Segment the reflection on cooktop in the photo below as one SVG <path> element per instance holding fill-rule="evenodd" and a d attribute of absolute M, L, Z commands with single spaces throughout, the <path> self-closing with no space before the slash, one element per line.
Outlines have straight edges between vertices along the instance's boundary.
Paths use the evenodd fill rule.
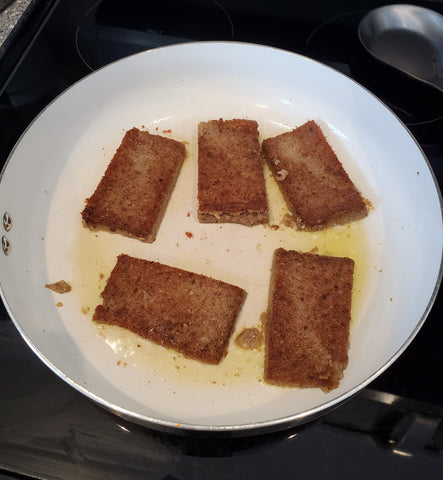
<path fill-rule="evenodd" d="M 76 35 L 77 50 L 84 63 L 92 70 L 125 56 L 148 49 L 172 44 L 202 40 L 231 40 L 234 36 L 233 24 L 230 16 L 222 4 L 214 0 L 195 0 L 184 2 L 177 0 L 167 0 L 160 2 L 148 2 L 141 0 L 127 0 L 123 9 L 120 2 L 109 0 L 103 0 L 98 2 L 86 12 L 78 27 Z"/>

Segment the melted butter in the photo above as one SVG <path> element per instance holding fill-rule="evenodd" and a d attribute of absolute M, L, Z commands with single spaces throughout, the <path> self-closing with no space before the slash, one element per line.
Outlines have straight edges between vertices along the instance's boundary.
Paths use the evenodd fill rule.
<path fill-rule="evenodd" d="M 101 302 L 101 298 L 100 294 L 104 287 L 116 260 L 115 256 L 111 254 L 109 242 L 104 233 L 95 233 L 91 232 L 85 228 L 79 227 L 77 235 L 77 239 L 72 257 L 73 257 L 73 271 L 74 275 L 73 284 L 73 289 L 80 304 L 81 310 L 83 314 L 90 313 L 91 319 L 96 306 Z"/>
<path fill-rule="evenodd" d="M 218 386 L 232 385 L 236 383 L 255 382 L 262 381 L 264 353 L 263 348 L 255 350 L 246 351 L 236 346 L 233 341 L 234 334 L 226 356 L 217 366 L 205 364 L 185 357 L 179 353 L 156 344 L 118 326 L 95 324 L 92 319 L 96 306 L 102 302 L 100 294 L 103 290 L 114 265 L 119 251 L 114 251 L 120 241 L 126 242 L 118 236 L 102 232 L 94 233 L 80 226 L 73 254 L 74 290 L 82 313 L 89 318 L 99 337 L 101 337 L 115 354 L 115 364 L 122 368 L 134 367 L 145 369 L 148 383 L 151 375 L 159 376 L 165 381 L 184 382 L 188 384 L 202 384 Z"/>
<path fill-rule="evenodd" d="M 150 341 L 142 338 L 133 333 L 116 326 L 98 325 L 99 333 L 116 354 L 116 364 L 123 368 L 133 367 L 142 368 L 146 371 L 147 379 L 152 375 L 160 376 L 165 381 L 183 382 L 189 384 L 227 386 L 238 383 L 255 382 L 262 381 L 263 373 L 264 351 L 263 346 L 259 349 L 247 351 L 237 347 L 231 340 L 227 356 L 217 365 L 204 364 L 198 361 L 186 358 L 182 355 L 170 349 L 165 348 Z"/>
<path fill-rule="evenodd" d="M 369 245 L 363 219 L 346 225 L 337 226 L 316 232 L 309 232 L 299 231 L 294 228 L 282 225 L 283 219 L 289 212 L 280 189 L 272 176 L 267 166 L 265 172 L 266 185 L 270 210 L 270 225 L 278 225 L 278 230 L 269 234 L 277 234 L 278 238 L 276 248 L 281 247 L 289 250 L 293 249 L 304 252 L 310 252 L 325 255 L 351 258 L 355 261 L 351 319 L 353 320 L 357 317 L 364 298 L 364 291 L 368 276 L 369 264 Z"/>
<path fill-rule="evenodd" d="M 146 373 L 147 382 L 154 377 L 167 381 L 182 382 L 189 384 L 223 386 L 263 381 L 264 347 L 254 350 L 240 349 L 234 342 L 235 336 L 245 327 L 244 322 L 239 322 L 232 336 L 227 355 L 217 366 L 208 365 L 189 359 L 174 351 L 160 346 L 120 327 L 94 324 L 92 318 L 96 305 L 101 303 L 100 293 L 104 287 L 119 253 L 126 252 L 135 256 L 143 256 L 146 246 L 140 242 L 132 243 L 118 235 L 101 232 L 93 233 L 79 224 L 77 241 L 72 255 L 74 276 L 73 289 L 77 297 L 80 311 L 91 320 L 91 324 L 96 330 L 98 338 L 106 343 L 115 354 L 115 365 L 121 368 L 142 368 Z M 267 191 L 270 208 L 270 224 L 275 227 L 259 226 L 247 231 L 254 238 L 238 246 L 240 253 L 258 241 L 260 246 L 255 253 L 271 259 L 274 250 L 279 247 L 326 255 L 351 257 L 355 262 L 352 313 L 352 320 L 358 316 L 364 297 L 366 279 L 369 267 L 368 260 L 369 247 L 364 225 L 364 220 L 314 233 L 299 231 L 283 225 L 282 220 L 288 211 L 279 188 L 267 169 L 266 174 Z M 252 323 L 248 321 L 248 326 L 260 326 L 260 312 L 255 312 Z M 208 242 L 207 237 L 202 236 L 198 242 Z M 219 245 L 217 249 L 221 252 L 226 249 Z M 252 282 L 249 291 L 254 288 Z"/>

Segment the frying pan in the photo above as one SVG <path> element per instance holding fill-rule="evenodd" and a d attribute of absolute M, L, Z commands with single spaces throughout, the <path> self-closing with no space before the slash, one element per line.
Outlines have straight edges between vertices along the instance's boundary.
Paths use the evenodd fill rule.
<path fill-rule="evenodd" d="M 441 280 L 442 244 L 441 195 L 427 160 L 411 134 L 385 105 L 358 84 L 332 69 L 304 57 L 273 48 L 241 43 L 202 42 L 156 49 L 129 57 L 95 72 L 64 92 L 35 119 L 16 145 L 3 169 L 0 186 L 0 206 L 4 221 L 0 262 L 1 295 L 11 318 L 28 345 L 45 364 L 70 385 L 109 411 L 143 425 L 164 430 L 242 435 L 285 428 L 310 420 L 347 400 L 392 364 L 416 335 L 432 306 Z M 242 351 L 231 342 L 226 359 L 217 367 L 200 364 L 115 327 L 97 326 L 91 316 L 117 255 L 123 252 L 205 274 L 243 287 L 249 292 L 236 328 L 257 325 L 266 303 L 272 253 L 277 246 L 355 258 L 356 264 L 349 357 L 349 363 L 339 387 L 328 394 L 316 389 L 281 388 L 263 383 L 263 351 Z M 354 182 L 373 207 L 365 220 L 319 233 L 298 232 L 281 224 L 286 208 L 270 176 L 266 173 L 271 219 L 279 228 L 199 224 L 196 217 L 196 123 L 219 117 L 256 119 L 262 138 L 287 131 L 311 119 L 316 120 Z M 85 199 L 92 193 L 126 130 L 134 126 L 187 142 L 188 154 L 156 240 L 152 245 L 104 232 L 91 232 L 82 226 L 80 215 Z M 49 291 L 44 285 L 63 279 L 72 285 L 72 292 L 62 295 Z"/>
<path fill-rule="evenodd" d="M 384 6 L 373 10 L 364 16 L 359 25 L 358 32 L 361 43 L 371 55 L 379 60 L 412 77 L 437 88 L 443 92 L 443 16 L 438 13 L 428 9 L 412 5 L 397 4 Z"/>

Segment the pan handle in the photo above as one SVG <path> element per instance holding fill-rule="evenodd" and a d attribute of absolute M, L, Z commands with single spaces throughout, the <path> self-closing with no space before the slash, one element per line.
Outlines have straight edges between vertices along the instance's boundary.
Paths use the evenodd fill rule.
<path fill-rule="evenodd" d="M 3 215 L 2 224 L 3 222 L 3 227 L 6 232 L 10 231 L 12 227 L 12 219 L 11 215 L 7 212 L 6 211 Z M 10 254 L 11 247 L 10 243 L 8 239 L 4 234 L 1 239 L 1 244 L 3 253 L 6 255 Z"/>

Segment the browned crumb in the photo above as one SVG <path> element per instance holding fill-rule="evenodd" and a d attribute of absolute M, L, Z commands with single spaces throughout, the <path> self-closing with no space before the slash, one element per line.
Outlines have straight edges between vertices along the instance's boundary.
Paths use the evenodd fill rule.
<path fill-rule="evenodd" d="M 162 133 L 171 133 L 171 129 L 166 129 L 162 131 L 164 132 Z"/>
<path fill-rule="evenodd" d="M 189 231 L 185 232 L 185 234 L 189 239 L 190 237 L 190 239 L 194 237 L 195 236 L 191 233 L 193 232 L 187 232 Z"/>
<path fill-rule="evenodd" d="M 310 253 L 318 253 L 319 250 L 317 246 L 313 247 L 310 251 Z"/>
<path fill-rule="evenodd" d="M 58 307 L 62 307 L 63 305 L 63 303 L 61 302 L 57 302 L 56 305 Z"/>
<path fill-rule="evenodd" d="M 363 200 L 365 204 L 368 211 L 374 209 L 374 207 L 372 203 L 369 199 L 365 198 L 363 198 Z"/>
<path fill-rule="evenodd" d="M 278 230 L 280 228 L 279 225 L 273 224 L 271 224 L 270 227 L 272 230 Z"/>
<path fill-rule="evenodd" d="M 190 217 L 191 213 L 188 211 L 186 214 L 187 217 Z"/>
<path fill-rule="evenodd" d="M 283 169 L 276 172 L 276 177 L 275 177 L 277 181 L 282 181 L 288 176 L 289 172 L 287 170 Z"/>
<path fill-rule="evenodd" d="M 82 310 L 82 313 L 86 315 L 87 314 L 89 313 L 90 309 L 90 307 L 82 307 L 81 312 Z"/>
<path fill-rule="evenodd" d="M 73 289 L 72 288 L 70 284 L 63 280 L 61 280 L 51 284 L 46 284 L 45 287 L 57 293 L 61 294 L 69 292 Z"/>
<path fill-rule="evenodd" d="M 241 348 L 251 350 L 260 348 L 263 343 L 263 336 L 261 332 L 257 328 L 253 327 L 254 328 L 247 328 L 243 329 L 241 333 L 237 336 L 235 340 L 235 344 Z"/>
<path fill-rule="evenodd" d="M 286 213 L 288 214 L 285 214 L 281 221 L 281 223 L 283 226 L 290 227 L 295 227 L 296 225 L 296 223 L 294 218 L 290 213 Z"/>
<path fill-rule="evenodd" d="M 104 277 L 104 273 L 101 272 L 99 275 L 99 280 L 102 280 Z"/>
<path fill-rule="evenodd" d="M 307 388 L 317 387 L 326 392 L 338 387 L 348 362 L 349 334 L 349 326 L 351 318 L 351 303 L 353 282 L 354 262 L 351 258 L 324 256 L 280 249 L 275 250 L 270 284 L 269 309 L 265 330 L 265 381 L 274 385 Z"/>

